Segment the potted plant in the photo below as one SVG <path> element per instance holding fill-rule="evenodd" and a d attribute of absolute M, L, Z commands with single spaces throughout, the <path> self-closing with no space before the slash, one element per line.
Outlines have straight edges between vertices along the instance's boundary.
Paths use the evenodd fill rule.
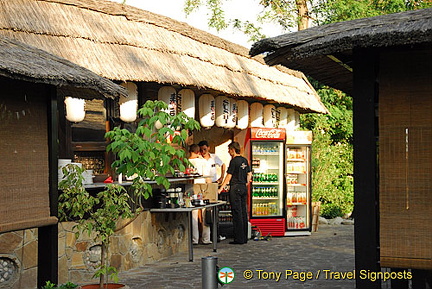
<path fill-rule="evenodd" d="M 93 277 L 99 277 L 99 285 L 93 288 L 109 288 L 108 276 L 116 283 L 118 279 L 117 269 L 108 264 L 108 253 L 110 237 L 117 231 L 125 227 L 117 228 L 120 219 L 132 220 L 142 211 L 139 200 L 141 198 L 147 199 L 152 194 L 152 187 L 146 180 L 152 180 L 168 189 L 170 184 L 166 176 L 170 174 L 175 174 L 176 170 L 183 171 L 189 163 L 187 159 L 185 150 L 178 148 L 184 146 L 190 130 L 199 129 L 199 123 L 182 113 L 173 116 L 166 112 L 167 104 L 161 101 L 148 101 L 137 111 L 140 118 L 136 131 L 132 132 L 116 127 L 111 131 L 106 133 L 106 137 L 112 142 L 107 146 L 107 151 L 115 153 L 117 160 L 111 165 L 115 171 L 129 177 L 136 175 L 129 194 L 123 186 L 116 184 L 108 184 L 105 189 L 94 195 L 90 194 L 83 186 L 83 169 L 75 165 L 68 165 L 63 168 L 64 179 L 60 182 L 59 189 L 63 191 L 59 196 L 59 214 L 60 220 L 75 221 L 77 225 L 73 227 L 78 235 L 84 232 L 93 237 L 95 242 L 101 242 L 101 264 Z M 135 204 L 135 208 L 131 209 L 131 204 Z"/>

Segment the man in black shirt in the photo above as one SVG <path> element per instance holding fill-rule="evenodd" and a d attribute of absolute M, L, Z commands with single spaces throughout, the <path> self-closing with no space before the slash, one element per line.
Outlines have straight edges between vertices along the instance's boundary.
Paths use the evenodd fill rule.
<path fill-rule="evenodd" d="M 246 203 L 247 193 L 247 185 L 251 180 L 252 175 L 250 167 L 246 158 L 242 157 L 240 154 L 240 146 L 238 142 L 233 142 L 228 145 L 228 151 L 232 158 L 229 164 L 226 176 L 218 192 L 219 194 L 229 182 L 230 188 L 229 195 L 233 219 L 234 241 L 230 242 L 230 244 L 243 244 L 247 243 L 248 237 L 247 238 L 248 228 L 248 220 Z"/>

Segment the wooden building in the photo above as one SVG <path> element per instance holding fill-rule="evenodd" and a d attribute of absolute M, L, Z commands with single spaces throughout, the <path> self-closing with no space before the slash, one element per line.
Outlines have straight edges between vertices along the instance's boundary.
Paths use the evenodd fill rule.
<path fill-rule="evenodd" d="M 57 97 L 60 90 L 76 91 L 91 98 L 114 98 L 127 94 L 124 89 L 110 81 L 101 77 L 86 69 L 47 52 L 5 37 L 0 35 L 0 82 L 2 89 L 0 93 L 0 153 L 1 157 L 0 178 L 2 185 L 0 191 L 0 259 L 2 263 L 1 284 L 2 288 L 17 288 L 18 283 L 24 288 L 36 288 L 36 278 L 48 280 L 57 269 L 57 184 L 57 161 L 58 146 L 57 139 L 58 119 L 66 117 L 58 113 Z M 39 242 L 35 241 L 34 235 L 39 235 Z"/>
<path fill-rule="evenodd" d="M 377 272 L 390 269 L 395 272 L 412 269 L 412 288 L 431 288 L 432 254 L 432 49 L 432 9 L 424 9 L 320 26 L 263 40 L 255 43 L 250 51 L 251 55 L 267 52 L 266 62 L 271 65 L 280 64 L 300 70 L 325 84 L 341 90 L 353 96 L 354 105 L 355 244 L 356 269 Z M 381 280 L 356 278 L 357 288 L 381 288 Z M 409 280 L 392 280 L 392 288 L 408 288 Z"/>

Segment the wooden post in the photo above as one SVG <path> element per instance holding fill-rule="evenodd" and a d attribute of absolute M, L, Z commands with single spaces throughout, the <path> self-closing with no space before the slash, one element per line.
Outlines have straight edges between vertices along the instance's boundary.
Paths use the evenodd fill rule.
<path fill-rule="evenodd" d="M 379 212 L 378 207 L 379 201 L 378 196 L 377 162 L 377 147 L 378 127 L 375 113 L 378 94 L 376 79 L 378 62 L 378 55 L 374 50 L 368 49 L 357 49 L 353 51 L 354 55 L 354 73 L 353 77 L 354 91 L 353 107 L 354 113 L 354 202 L 355 232 L 355 264 L 357 272 L 360 270 L 369 270 L 372 272 L 378 272 L 381 270 L 379 264 Z M 369 288 L 381 288 L 380 281 L 372 282 L 371 280 L 356 278 L 356 287 L 364 289 Z"/>
<path fill-rule="evenodd" d="M 49 226 L 38 228 L 38 263 L 37 284 L 37 288 L 40 288 L 45 285 L 46 281 L 50 281 L 57 284 L 58 280 L 58 226 L 57 224 Z M 49 164 L 49 172 L 50 216 L 58 216 L 58 144 L 57 142 L 58 138 L 57 103 L 56 88 L 50 85 L 46 92 L 49 96 L 48 105 L 49 116 L 48 114 Z"/>
<path fill-rule="evenodd" d="M 317 232 L 318 230 L 319 222 L 320 208 L 321 202 L 312 202 L 312 232 Z"/>

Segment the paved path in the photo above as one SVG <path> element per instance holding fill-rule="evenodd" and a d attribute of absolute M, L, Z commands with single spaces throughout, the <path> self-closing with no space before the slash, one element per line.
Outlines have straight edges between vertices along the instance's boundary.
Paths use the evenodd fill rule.
<path fill-rule="evenodd" d="M 354 270 L 354 225 L 321 225 L 318 231 L 309 236 L 295 237 L 280 237 L 267 241 L 250 241 L 245 245 L 232 245 L 228 244 L 230 240 L 224 240 L 218 244 L 218 252 L 213 252 L 211 247 L 203 245 L 194 246 L 194 262 L 187 262 L 187 252 L 181 253 L 153 264 L 131 270 L 120 274 L 121 282 L 128 285 L 131 289 L 157 288 L 201 288 L 201 258 L 211 255 L 218 258 L 218 264 L 220 268 L 227 266 L 232 268 L 235 272 L 236 276 L 233 282 L 220 288 L 228 289 L 241 288 L 292 288 L 346 289 L 355 287 L 355 281 L 341 275 Z M 249 273 L 253 275 L 250 280 L 245 278 Z M 312 279 L 303 281 L 300 279 L 309 277 Z M 278 272 L 281 278 L 276 281 Z M 286 276 L 287 271 L 291 276 Z"/>

